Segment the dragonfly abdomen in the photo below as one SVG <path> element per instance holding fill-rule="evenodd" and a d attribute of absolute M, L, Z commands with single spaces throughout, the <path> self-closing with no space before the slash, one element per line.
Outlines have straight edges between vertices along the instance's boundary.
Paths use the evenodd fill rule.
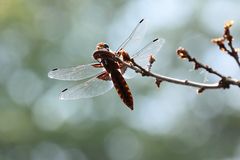
<path fill-rule="evenodd" d="M 111 78 L 115 88 L 118 94 L 122 100 L 129 108 L 133 110 L 133 98 L 130 90 L 125 80 L 122 75 L 119 71 L 120 67 L 118 63 L 114 60 L 115 56 L 116 55 L 111 52 L 102 50 L 100 51 L 96 51 L 93 56 L 94 56 L 95 59 L 99 59 L 106 70 L 107 72 L 111 74 Z M 107 76 L 104 75 L 99 77 L 100 79 L 109 80 L 107 79 L 103 78 Z"/>
<path fill-rule="evenodd" d="M 111 73 L 111 78 L 113 82 L 115 88 L 118 94 L 124 103 L 132 110 L 133 110 L 133 98 L 130 90 L 126 82 L 121 73 L 117 70 L 112 70 Z"/>

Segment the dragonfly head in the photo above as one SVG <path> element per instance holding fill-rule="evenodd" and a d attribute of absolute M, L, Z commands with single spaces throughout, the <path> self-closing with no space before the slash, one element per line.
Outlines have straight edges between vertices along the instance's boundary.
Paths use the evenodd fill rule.
<path fill-rule="evenodd" d="M 101 42 L 97 44 L 96 48 L 97 52 L 99 50 L 104 50 L 109 51 L 110 50 L 108 44 L 104 43 L 105 42 Z"/>

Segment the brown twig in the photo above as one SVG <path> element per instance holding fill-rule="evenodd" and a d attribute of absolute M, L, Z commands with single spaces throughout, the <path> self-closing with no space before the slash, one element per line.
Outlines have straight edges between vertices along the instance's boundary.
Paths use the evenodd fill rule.
<path fill-rule="evenodd" d="M 235 85 L 239 87 L 240 87 L 240 81 L 233 79 L 229 77 L 224 77 L 223 79 L 225 80 L 221 80 L 221 82 L 209 84 L 196 82 L 187 80 L 183 80 L 166 76 L 154 73 L 149 71 L 145 69 L 141 66 L 137 64 L 134 60 L 135 59 L 131 59 L 131 63 L 130 64 L 123 61 L 119 59 L 120 63 L 122 63 L 128 67 L 132 69 L 137 73 L 139 73 L 143 76 L 153 77 L 154 78 L 161 83 L 162 82 L 168 82 L 172 83 L 177 84 L 194 87 L 195 87 L 199 89 L 205 88 L 203 89 L 217 89 L 224 88 L 222 89 L 229 88 L 225 86 Z M 230 85 L 227 85 L 228 84 Z"/>
<path fill-rule="evenodd" d="M 212 39 L 212 42 L 217 45 L 219 46 L 220 50 L 226 53 L 230 56 L 234 58 L 234 59 L 240 68 L 240 62 L 238 54 L 238 49 L 236 49 L 233 45 L 233 40 L 234 40 L 232 35 L 231 34 L 230 29 L 233 25 L 234 22 L 233 21 L 229 21 L 225 23 L 224 28 L 224 32 L 222 36 L 223 37 L 217 38 Z M 225 42 L 227 43 L 228 47 L 226 47 Z"/>
<path fill-rule="evenodd" d="M 224 76 L 218 72 L 214 70 L 210 67 L 207 65 L 205 65 L 200 62 L 195 58 L 190 56 L 186 50 L 184 48 L 180 47 L 179 47 L 176 52 L 177 52 L 177 55 L 182 59 L 186 59 L 190 62 L 193 62 L 194 64 L 194 69 L 197 70 L 201 68 L 206 70 L 208 72 L 212 74 L 214 74 L 221 78 L 222 78 L 226 77 Z"/>

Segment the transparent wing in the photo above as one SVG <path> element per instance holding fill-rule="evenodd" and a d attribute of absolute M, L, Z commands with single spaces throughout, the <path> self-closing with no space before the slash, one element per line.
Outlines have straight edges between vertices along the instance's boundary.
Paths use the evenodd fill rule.
<path fill-rule="evenodd" d="M 59 68 L 54 69 L 48 73 L 48 77 L 51 78 L 61 80 L 74 80 L 72 81 L 82 80 L 88 78 L 89 78 L 98 74 L 105 70 L 101 67 L 93 67 L 100 64 L 96 63 L 91 63 L 91 64 L 75 66 L 75 67 L 64 68 L 58 69 Z"/>
<path fill-rule="evenodd" d="M 157 55 L 159 52 L 165 41 L 164 39 L 155 39 L 149 43 L 144 47 L 140 50 L 134 54 L 133 54 L 132 58 L 134 58 L 135 62 L 142 66 L 143 67 L 147 67 L 148 63 L 149 65 L 149 60 L 148 60 L 150 55 Z M 127 68 L 126 73 L 125 71 L 124 76 L 126 79 L 130 79 L 136 76 L 136 72 L 131 69 Z"/>
<path fill-rule="evenodd" d="M 63 90 L 61 94 L 60 95 L 60 99 L 63 100 L 71 100 L 83 98 L 88 98 L 98 96 L 103 94 L 110 90 L 113 86 L 113 84 L 111 80 L 103 80 L 99 79 L 96 77 L 93 78 L 85 82 L 72 87 L 68 89 Z"/>
<path fill-rule="evenodd" d="M 124 50 L 126 50 L 130 55 L 136 52 L 139 47 L 144 36 L 145 35 L 147 26 L 145 21 L 143 18 L 136 26 L 128 37 L 119 47 L 116 51 L 116 54 L 120 49 L 124 48 Z"/>
<path fill-rule="evenodd" d="M 137 74 L 135 71 L 129 68 L 128 67 L 123 76 L 125 79 L 130 79 L 134 78 Z"/>
<path fill-rule="evenodd" d="M 132 58 L 136 59 L 135 60 L 140 58 L 148 56 L 154 54 L 152 55 L 156 55 L 159 52 L 165 41 L 165 40 L 161 38 L 157 38 L 155 39 L 149 43 L 144 47 L 140 50 L 134 54 L 133 54 Z"/>

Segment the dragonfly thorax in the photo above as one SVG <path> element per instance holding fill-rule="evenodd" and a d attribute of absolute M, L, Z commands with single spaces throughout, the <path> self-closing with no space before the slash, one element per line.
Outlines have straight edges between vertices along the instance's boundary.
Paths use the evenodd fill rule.
<path fill-rule="evenodd" d="M 93 55 L 94 59 L 100 62 L 104 59 L 110 59 L 114 60 L 115 58 L 115 54 L 105 49 L 101 49 L 96 51 L 93 53 Z"/>
<path fill-rule="evenodd" d="M 109 51 L 103 50 L 97 50 L 99 51 L 95 51 L 93 54 L 94 59 L 95 59 L 103 65 L 106 70 L 110 73 L 114 70 L 119 69 L 119 66 L 117 60 L 116 62 L 116 57 L 114 53 Z"/>

